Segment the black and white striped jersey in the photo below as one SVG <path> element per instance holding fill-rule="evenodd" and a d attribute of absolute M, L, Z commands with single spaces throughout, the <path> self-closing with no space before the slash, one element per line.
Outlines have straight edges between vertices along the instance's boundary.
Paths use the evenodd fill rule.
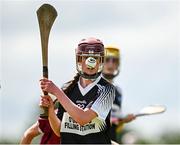
<path fill-rule="evenodd" d="M 111 112 L 111 117 L 114 118 L 121 118 L 122 116 L 122 108 L 121 110 L 122 102 L 122 96 L 121 89 L 117 86 L 115 86 L 116 90 L 115 88 L 115 100 L 114 100 Z"/>
<path fill-rule="evenodd" d="M 115 97 L 115 87 L 101 77 L 98 77 L 96 80 L 85 88 L 82 88 L 79 82 L 77 83 L 71 91 L 66 94 L 76 105 L 83 109 L 88 108 L 90 108 L 98 114 L 98 117 L 95 118 L 90 122 L 83 126 L 81 126 L 75 121 L 73 119 L 64 109 L 62 106 L 59 107 L 57 116 L 61 119 L 61 143 L 77 144 L 81 143 L 82 144 L 109 144 L 111 143 L 110 134 L 110 113 Z"/>

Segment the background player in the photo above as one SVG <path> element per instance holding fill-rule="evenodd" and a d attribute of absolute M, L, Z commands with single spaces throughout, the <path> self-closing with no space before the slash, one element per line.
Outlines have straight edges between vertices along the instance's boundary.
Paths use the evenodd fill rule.
<path fill-rule="evenodd" d="M 116 85 L 115 84 L 116 89 L 115 94 L 115 101 L 114 101 L 111 113 L 111 138 L 112 140 L 117 142 L 117 140 L 116 136 L 117 132 L 120 132 L 122 128 L 124 123 L 126 123 L 130 122 L 135 119 L 135 116 L 133 114 L 129 114 L 125 117 L 122 117 L 122 113 L 121 109 L 122 105 L 122 98 L 121 89 Z M 114 82 L 114 78 L 118 76 L 120 71 L 120 51 L 118 47 L 112 46 L 109 46 L 105 47 L 105 62 L 103 72 L 103 77 L 111 83 L 113 84 Z"/>

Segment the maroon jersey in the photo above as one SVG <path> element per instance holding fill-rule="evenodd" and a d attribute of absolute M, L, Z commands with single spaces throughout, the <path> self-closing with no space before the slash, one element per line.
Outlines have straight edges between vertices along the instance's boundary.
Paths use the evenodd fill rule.
<path fill-rule="evenodd" d="M 39 125 L 39 127 L 43 133 L 43 135 L 41 139 L 40 144 L 60 144 L 60 137 L 57 136 L 53 131 L 49 123 L 48 119 L 44 119 L 40 118 L 38 119 Z"/>

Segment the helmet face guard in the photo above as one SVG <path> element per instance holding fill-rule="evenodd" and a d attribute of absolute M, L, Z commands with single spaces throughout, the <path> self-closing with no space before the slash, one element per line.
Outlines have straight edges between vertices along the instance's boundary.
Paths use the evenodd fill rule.
<path fill-rule="evenodd" d="M 94 42 L 92 43 L 81 43 L 79 44 L 77 49 L 76 50 L 76 68 L 78 72 L 83 78 L 88 79 L 95 79 L 100 76 L 101 73 L 103 69 L 104 61 L 104 46 L 101 41 L 99 42 L 95 41 L 95 44 Z M 91 74 L 87 74 L 87 73 L 83 71 L 83 60 L 86 60 L 90 58 L 95 59 L 98 63 L 94 65 L 98 65 L 97 71 L 95 73 Z M 89 68 L 90 69 L 95 69 L 93 68 Z M 88 65 L 87 67 L 88 69 Z"/>
<path fill-rule="evenodd" d="M 108 63 L 110 61 L 114 64 L 118 65 L 117 66 L 116 71 L 115 69 L 113 73 L 107 73 L 103 72 L 103 75 L 106 79 L 111 80 L 117 76 L 119 75 L 120 70 L 119 65 L 120 67 L 120 51 L 117 47 L 111 46 L 107 47 L 105 49 L 105 63 Z"/>

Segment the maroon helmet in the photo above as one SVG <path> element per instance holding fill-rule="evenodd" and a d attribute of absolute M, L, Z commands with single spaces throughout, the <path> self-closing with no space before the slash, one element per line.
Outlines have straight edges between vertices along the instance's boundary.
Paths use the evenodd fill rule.
<path fill-rule="evenodd" d="M 83 39 L 80 41 L 76 50 L 76 68 L 78 72 L 83 78 L 90 79 L 96 79 L 101 73 L 103 69 L 104 57 L 104 46 L 102 42 L 98 39 L 91 37 L 90 38 L 84 39 Z M 86 58 L 86 62 L 89 61 L 90 61 L 88 65 L 88 63 L 85 65 L 91 69 L 93 69 L 93 66 L 96 66 L 96 60 L 98 60 L 98 64 L 99 64 L 97 72 L 93 74 L 88 74 L 84 72 L 83 73 L 82 66 L 82 61 L 83 57 Z M 94 62 L 95 60 L 95 64 L 93 64 Z"/>

